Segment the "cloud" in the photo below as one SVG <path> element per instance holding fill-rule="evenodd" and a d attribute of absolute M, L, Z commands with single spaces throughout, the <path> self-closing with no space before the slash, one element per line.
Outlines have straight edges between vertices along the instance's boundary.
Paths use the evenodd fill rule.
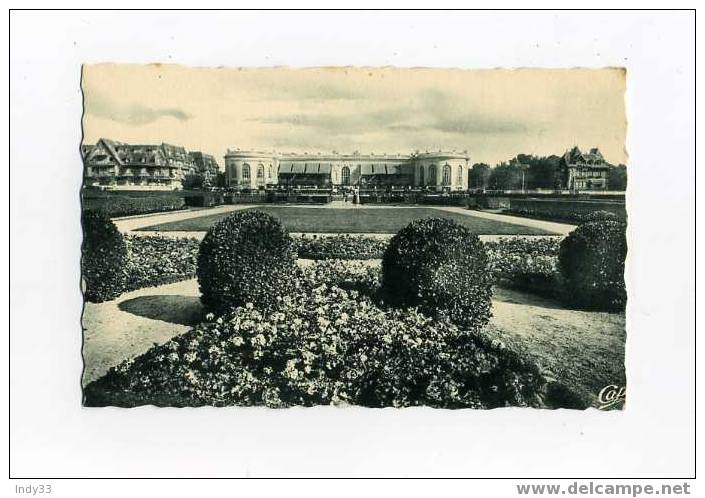
<path fill-rule="evenodd" d="M 324 132 L 331 135 L 346 135 L 379 129 L 387 129 L 400 120 L 414 114 L 410 111 L 400 108 L 385 109 L 373 111 L 367 111 L 361 110 L 355 113 L 335 112 L 330 108 L 326 111 L 301 112 L 282 114 L 259 118 L 253 118 L 249 121 L 272 125 L 283 125 L 294 128 L 301 128 L 308 129 L 312 132 Z"/>
<path fill-rule="evenodd" d="M 441 132 L 459 134 L 509 134 L 523 132 L 527 130 L 527 126 L 519 122 L 514 122 L 483 116 L 470 116 L 441 118 L 431 125 L 432 128 Z"/>
<path fill-rule="evenodd" d="M 395 152 L 442 148 L 467 148 L 476 161 L 495 163 L 523 152 L 545 155 L 561 152 L 574 144 L 599 147 L 612 162 L 625 162 L 624 76 L 611 70 L 488 70 L 484 71 L 345 68 L 305 69 L 195 69 L 173 66 L 89 65 L 84 68 L 83 86 L 86 96 L 84 125 L 87 141 L 106 136 L 125 141 L 156 143 L 166 140 L 222 156 L 228 148 L 286 149 L 297 152 L 320 150 Z"/>
<path fill-rule="evenodd" d="M 345 71 L 339 72 L 335 70 L 322 76 L 319 71 L 301 70 L 293 70 L 293 78 L 281 78 L 277 70 L 264 70 L 263 72 L 253 74 L 254 78 L 246 80 L 248 90 L 258 101 L 313 101 L 320 102 L 324 101 L 333 102 L 357 101 L 371 98 L 370 90 L 350 84 L 345 77 Z"/>
<path fill-rule="evenodd" d="M 425 116 L 427 128 L 445 133 L 466 135 L 503 134 L 512 134 L 526 131 L 529 123 L 526 117 L 507 115 L 507 109 L 487 109 L 481 102 L 469 101 L 461 95 L 457 95 L 451 92 L 446 92 L 435 89 L 424 91 L 419 101 L 422 107 L 421 114 Z"/>
<path fill-rule="evenodd" d="M 104 118 L 126 124 L 131 125 L 143 125 L 148 124 L 163 118 L 171 118 L 181 121 L 187 121 L 194 116 L 178 108 L 156 108 L 141 104 L 136 103 L 126 104 L 114 102 L 94 93 L 85 92 L 85 112 L 94 116 Z"/>
<path fill-rule="evenodd" d="M 517 117 L 505 117 L 498 113 L 467 104 L 462 97 L 436 90 L 427 90 L 412 101 L 407 101 L 403 104 L 390 104 L 375 100 L 376 110 L 357 109 L 351 112 L 349 108 L 337 108 L 333 105 L 317 106 L 304 111 L 288 112 L 262 117 L 249 118 L 251 122 L 267 125 L 284 125 L 289 129 L 308 130 L 313 136 L 322 134 L 340 136 L 351 135 L 373 130 L 397 133 L 428 133 L 437 132 L 453 135 L 467 135 L 510 134 L 525 132 L 528 124 Z"/>

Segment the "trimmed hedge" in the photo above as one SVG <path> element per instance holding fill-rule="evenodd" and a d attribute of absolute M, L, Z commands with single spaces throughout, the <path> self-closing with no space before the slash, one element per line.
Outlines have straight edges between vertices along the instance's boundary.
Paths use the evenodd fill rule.
<path fill-rule="evenodd" d="M 626 221 L 627 215 L 624 203 L 606 200 L 583 200 L 561 199 L 533 199 L 511 198 L 509 210 L 512 214 L 534 218 L 581 223 L 594 221 L 595 213 L 611 213 L 617 220 Z M 600 217 L 605 215 L 596 215 Z"/>
<path fill-rule="evenodd" d="M 111 217 L 126 216 L 181 210 L 187 208 L 183 197 L 172 195 L 141 196 L 137 197 L 114 195 L 100 197 L 84 197 L 83 202 L 84 211 L 102 211 Z"/>
<path fill-rule="evenodd" d="M 625 260 L 627 252 L 626 227 L 624 223 L 613 221 L 598 221 L 581 225 L 568 235 L 561 243 L 559 258 L 559 266 L 564 282 L 564 295 L 568 303 L 582 308 L 610 311 L 624 311 L 627 299 L 624 277 Z"/>
<path fill-rule="evenodd" d="M 492 276 L 488 269 L 488 257 L 482 242 L 465 227 L 445 218 L 430 218 L 413 221 L 392 238 L 382 260 L 382 295 L 392 306 L 411 307 L 418 306 L 423 312 L 432 315 L 446 314 L 456 323 L 470 329 L 479 329 L 489 321 L 492 290 Z"/>
<path fill-rule="evenodd" d="M 205 309 L 216 314 L 222 314 L 233 308 L 249 303 L 265 308 L 271 306 L 291 290 L 292 278 L 296 267 L 295 258 L 291 239 L 278 219 L 261 211 L 254 210 L 234 213 L 220 221 L 210 228 L 200 246 L 197 263 L 197 273 L 201 294 L 201 301 Z"/>
<path fill-rule="evenodd" d="M 381 309 L 365 298 L 338 288 L 321 284 L 313 288 L 302 282 L 302 292 L 294 293 L 279 302 L 276 310 L 262 311 L 251 306 L 239 307 L 223 317 L 204 323 L 133 360 L 127 360 L 84 389 L 84 404 L 88 406 L 135 406 L 149 404 L 164 406 L 199 406 L 264 405 L 277 408 L 298 405 L 359 405 L 371 407 L 431 406 L 441 408 L 490 408 L 508 406 L 542 406 L 546 382 L 536 364 L 481 335 L 462 330 L 447 320 L 430 318 L 415 310 Z"/>
<path fill-rule="evenodd" d="M 126 283 L 126 269 L 128 254 L 126 245 L 122 235 L 114 224 L 106 214 L 101 212 L 83 212 L 82 217 L 83 232 L 82 257 L 81 261 L 84 299 L 91 302 L 101 302 L 113 299 L 122 293 Z"/>

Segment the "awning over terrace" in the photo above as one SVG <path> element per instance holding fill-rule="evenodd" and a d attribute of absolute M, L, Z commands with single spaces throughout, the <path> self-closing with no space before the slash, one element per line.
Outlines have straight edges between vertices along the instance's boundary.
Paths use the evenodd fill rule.
<path fill-rule="evenodd" d="M 279 165 L 279 174 L 300 174 L 304 173 L 305 168 L 305 164 L 297 163 L 284 163 Z"/>
<path fill-rule="evenodd" d="M 360 174 L 364 176 L 379 175 L 396 175 L 401 174 L 401 168 L 397 165 L 371 164 L 362 164 L 360 170 Z"/>
<path fill-rule="evenodd" d="M 404 187 L 413 184 L 413 175 L 403 173 L 401 165 L 385 164 L 367 164 L 360 167 L 360 178 L 359 183 L 362 185 L 380 187 L 380 186 L 389 187 L 399 186 Z"/>
<path fill-rule="evenodd" d="M 279 166 L 279 175 L 294 174 L 319 175 L 330 175 L 332 169 L 330 163 L 284 163 Z"/>

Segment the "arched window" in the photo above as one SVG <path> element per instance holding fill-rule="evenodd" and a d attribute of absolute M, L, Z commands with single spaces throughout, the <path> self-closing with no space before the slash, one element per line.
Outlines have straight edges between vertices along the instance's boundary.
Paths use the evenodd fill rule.
<path fill-rule="evenodd" d="M 451 166 L 447 164 L 446 163 L 443 167 L 442 172 L 442 185 L 445 186 L 449 186 L 451 183 Z"/>
<path fill-rule="evenodd" d="M 257 170 L 257 182 L 259 183 L 263 183 L 264 181 L 264 166 L 263 164 L 259 164 Z"/>
<path fill-rule="evenodd" d="M 341 173 L 342 181 L 342 185 L 349 185 L 350 183 L 350 171 L 349 167 L 345 166 L 342 169 Z"/>
<path fill-rule="evenodd" d="M 425 169 L 423 165 L 420 166 L 419 177 L 419 184 L 420 186 L 424 186 L 425 182 Z"/>
<path fill-rule="evenodd" d="M 436 179 L 437 173 L 436 166 L 433 164 L 429 166 L 428 180 L 427 184 L 432 186 L 436 185 Z"/>
<path fill-rule="evenodd" d="M 273 171 L 271 163 L 268 167 L 268 179 L 272 179 L 273 175 Z"/>
<path fill-rule="evenodd" d="M 459 167 L 458 165 L 457 178 L 457 184 L 462 187 L 464 182 L 463 181 L 463 168 L 461 164 Z"/>
<path fill-rule="evenodd" d="M 242 180 L 246 182 L 250 182 L 250 165 L 246 163 L 244 163 L 242 169 Z"/>

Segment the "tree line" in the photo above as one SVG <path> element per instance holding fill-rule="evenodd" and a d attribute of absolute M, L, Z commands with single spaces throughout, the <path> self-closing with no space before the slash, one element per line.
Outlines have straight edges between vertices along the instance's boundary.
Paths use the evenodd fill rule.
<path fill-rule="evenodd" d="M 524 154 L 519 154 L 507 162 L 502 162 L 492 167 L 485 163 L 475 163 L 469 171 L 469 188 L 474 189 L 502 190 L 541 189 L 557 189 L 562 188 L 564 183 L 563 172 L 560 165 L 561 159 L 557 154 L 544 157 Z M 626 166 L 622 164 L 616 165 L 606 164 L 609 168 L 607 176 L 607 190 L 626 191 L 627 179 Z"/>

